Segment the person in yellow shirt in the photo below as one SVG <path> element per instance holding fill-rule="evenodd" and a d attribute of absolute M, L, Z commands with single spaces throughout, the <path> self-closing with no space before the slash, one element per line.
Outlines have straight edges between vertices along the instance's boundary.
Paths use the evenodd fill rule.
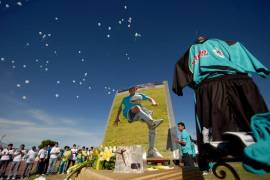
<path fill-rule="evenodd" d="M 65 148 L 65 150 L 61 158 L 61 160 L 59 168 L 59 174 L 63 174 L 65 173 L 67 169 L 66 168 L 68 161 L 70 158 L 72 154 L 71 149 L 70 150 L 69 146 L 65 146 L 64 150 Z"/>

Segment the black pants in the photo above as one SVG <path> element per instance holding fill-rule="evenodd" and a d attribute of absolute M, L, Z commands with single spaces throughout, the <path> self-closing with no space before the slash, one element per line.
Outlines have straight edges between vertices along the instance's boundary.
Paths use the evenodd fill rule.
<path fill-rule="evenodd" d="M 74 165 L 75 165 L 75 160 L 68 160 L 68 164 L 66 168 L 66 172 L 68 169 L 68 168 Z"/>
<path fill-rule="evenodd" d="M 184 164 L 184 166 L 193 167 L 194 167 L 194 160 L 192 156 L 192 155 L 185 153 L 183 153 L 182 160 L 182 161 Z"/>
<path fill-rule="evenodd" d="M 46 163 L 45 161 L 47 160 L 43 159 L 40 159 L 38 165 L 38 172 L 37 170 L 38 174 L 45 174 L 46 173 L 45 169 L 46 171 L 45 167 Z"/>
<path fill-rule="evenodd" d="M 8 166 L 10 161 L 8 160 L 2 160 L 4 161 L 0 161 L 0 177 L 4 177 L 6 172 L 6 170 Z"/>
<path fill-rule="evenodd" d="M 213 141 L 218 141 L 222 140 L 222 134 L 227 131 L 232 131 L 237 132 L 241 131 L 250 132 L 250 121 L 252 116 L 258 113 L 268 112 L 267 106 L 256 85 L 250 77 L 244 74 L 237 74 L 235 75 L 226 75 L 219 77 L 211 79 L 204 80 L 195 90 L 196 96 L 196 104 L 195 109 L 199 122 L 199 126 L 197 123 L 197 134 L 198 148 L 200 156 L 204 154 L 203 142 L 203 138 L 200 129 L 204 127 L 211 128 L 211 136 Z M 207 159 L 203 157 L 200 157 L 198 161 Z"/>
<path fill-rule="evenodd" d="M 49 158 L 50 160 L 49 156 L 50 157 L 49 155 L 48 158 L 45 159 L 44 164 L 44 174 L 46 174 L 48 169 L 49 163 Z"/>
<path fill-rule="evenodd" d="M 200 86 L 196 90 L 196 112 L 198 116 L 200 123 L 201 127 L 212 128 L 212 135 L 213 141 L 217 141 L 222 140 L 222 133 L 226 131 L 250 131 L 250 120 L 253 115 L 257 113 L 261 113 L 268 112 L 268 109 L 256 85 L 250 77 L 246 75 L 240 74 L 238 75 L 227 75 L 207 80 L 202 82 Z"/>

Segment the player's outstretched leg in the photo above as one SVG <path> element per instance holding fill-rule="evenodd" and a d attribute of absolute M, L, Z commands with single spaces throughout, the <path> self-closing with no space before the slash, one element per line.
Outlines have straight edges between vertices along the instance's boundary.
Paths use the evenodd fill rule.
<path fill-rule="evenodd" d="M 154 129 L 158 127 L 163 121 L 162 119 L 154 120 L 151 115 L 152 114 L 148 113 L 141 108 L 140 106 L 133 107 L 137 110 L 134 111 L 136 111 L 136 115 L 134 119 L 139 119 L 147 123 L 147 124 L 150 129 Z"/>

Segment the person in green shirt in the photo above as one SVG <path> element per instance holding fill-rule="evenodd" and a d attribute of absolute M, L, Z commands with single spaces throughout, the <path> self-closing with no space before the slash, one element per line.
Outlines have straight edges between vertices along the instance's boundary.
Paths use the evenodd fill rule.
<path fill-rule="evenodd" d="M 88 156 L 87 153 L 87 151 L 84 145 L 82 148 L 82 151 L 83 161 L 86 161 Z"/>
<path fill-rule="evenodd" d="M 83 159 L 82 149 L 79 149 L 78 152 L 76 159 L 76 164 L 82 163 L 84 158 Z"/>
<path fill-rule="evenodd" d="M 72 154 L 71 150 L 70 150 L 69 146 L 65 146 L 63 155 L 62 155 L 60 164 L 59 169 L 59 174 L 61 174 L 65 173 L 66 169 L 67 163 Z"/>
<path fill-rule="evenodd" d="M 180 152 L 182 155 L 182 160 L 184 164 L 184 166 L 189 166 L 194 167 L 193 153 L 192 144 L 189 133 L 187 131 L 185 128 L 185 124 L 183 122 L 179 122 L 178 125 L 178 130 L 180 131 L 180 135 L 179 136 L 176 140 L 176 143 L 180 144 L 181 149 L 180 147 L 179 150 L 182 152 Z"/>

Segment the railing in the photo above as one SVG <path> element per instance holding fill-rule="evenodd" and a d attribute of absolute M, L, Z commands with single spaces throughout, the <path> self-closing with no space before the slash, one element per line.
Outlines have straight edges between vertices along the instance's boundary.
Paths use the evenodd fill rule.
<path fill-rule="evenodd" d="M 222 167 L 222 166 L 227 168 L 232 174 L 235 180 L 240 180 L 240 178 L 237 172 L 231 165 L 224 161 L 218 161 L 220 162 L 216 162 L 213 166 L 212 170 L 214 175 L 219 179 L 225 179 L 227 176 L 227 172 L 222 169 L 220 170 L 217 169 L 221 167 Z"/>

